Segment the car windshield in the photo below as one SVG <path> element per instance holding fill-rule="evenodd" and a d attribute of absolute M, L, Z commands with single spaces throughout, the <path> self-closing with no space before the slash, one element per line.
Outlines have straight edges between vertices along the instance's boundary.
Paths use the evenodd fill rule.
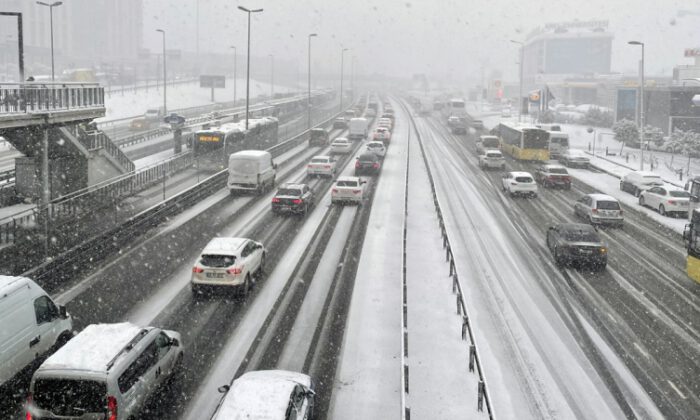
<path fill-rule="evenodd" d="M 327 158 L 312 158 L 311 163 L 328 163 L 329 159 Z"/>
<path fill-rule="evenodd" d="M 282 196 L 298 196 L 302 195 L 302 193 L 300 189 L 294 188 L 280 188 L 277 193 L 277 195 Z"/>
<path fill-rule="evenodd" d="M 107 387 L 105 383 L 91 380 L 57 379 L 42 378 L 35 381 L 33 395 L 34 401 L 38 407 L 50 411 L 59 416 L 81 416 L 85 413 L 100 413 L 104 412 L 107 396 Z"/>
<path fill-rule="evenodd" d="M 620 206 L 618 202 L 616 201 L 607 201 L 603 200 L 601 201 L 597 201 L 597 207 L 598 209 L 609 210 L 619 210 Z"/>
<path fill-rule="evenodd" d="M 503 154 L 494 152 L 490 152 L 486 154 L 487 157 L 492 158 L 501 158 Z"/>
<path fill-rule="evenodd" d="M 498 147 L 499 145 L 499 140 L 496 138 L 484 138 L 486 139 L 482 139 L 482 145 L 485 147 Z"/>
<path fill-rule="evenodd" d="M 357 187 L 358 185 L 358 183 L 356 181 L 340 180 L 338 181 L 337 181 L 336 185 L 340 187 Z"/>
<path fill-rule="evenodd" d="M 554 174 L 568 174 L 568 172 L 565 168 L 561 168 L 552 167 L 548 168 L 548 172 Z"/>
<path fill-rule="evenodd" d="M 530 183 L 534 182 L 532 178 L 527 176 L 516 176 L 515 179 L 517 182 L 522 183 Z"/>
<path fill-rule="evenodd" d="M 680 190 L 670 190 L 669 192 L 670 196 L 677 198 L 689 198 L 690 196 L 690 194 L 688 192 Z"/>
<path fill-rule="evenodd" d="M 581 230 L 574 229 L 570 230 L 565 230 L 561 233 L 564 239 L 570 242 L 589 242 L 596 243 L 600 242 L 598 235 L 594 232 L 586 230 Z"/>
<path fill-rule="evenodd" d="M 223 268 L 228 267 L 234 264 L 236 260 L 236 257 L 232 255 L 206 254 L 203 254 L 200 259 L 200 264 L 203 266 L 215 268 Z"/>

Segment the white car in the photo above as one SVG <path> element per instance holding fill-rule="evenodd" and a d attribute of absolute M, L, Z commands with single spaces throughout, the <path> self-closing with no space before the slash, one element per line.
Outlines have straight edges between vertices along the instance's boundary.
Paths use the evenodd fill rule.
<path fill-rule="evenodd" d="M 489 169 L 494 168 L 501 169 L 505 169 L 506 165 L 505 160 L 500 150 L 492 149 L 487 149 L 483 154 L 479 156 L 479 167 L 483 169 Z"/>
<path fill-rule="evenodd" d="M 211 290 L 232 288 L 239 289 L 243 296 L 247 295 L 253 282 L 263 274 L 266 251 L 261 243 L 245 238 L 217 237 L 210 241 L 197 259 L 192 270 L 191 285 L 192 291 L 196 296 Z"/>
<path fill-rule="evenodd" d="M 537 184 L 531 174 L 527 172 L 508 172 L 502 176 L 502 190 L 511 196 L 522 195 L 526 196 L 537 197 Z"/>
<path fill-rule="evenodd" d="M 563 165 L 570 167 L 581 167 L 585 169 L 589 167 L 590 163 L 590 159 L 583 151 L 579 150 L 572 149 L 568 149 L 559 155 L 558 161 Z"/>
<path fill-rule="evenodd" d="M 620 190 L 628 192 L 633 194 L 637 197 L 639 197 L 642 191 L 649 189 L 656 186 L 663 186 L 664 182 L 658 174 L 645 171 L 632 171 L 622 177 L 620 181 Z"/>
<path fill-rule="evenodd" d="M 512 116 L 511 109 L 509 108 L 503 108 L 501 112 L 501 117 L 504 118 L 509 118 Z"/>
<path fill-rule="evenodd" d="M 656 186 L 641 192 L 639 198 L 639 205 L 646 206 L 658 210 L 661 215 L 669 215 L 676 213 L 687 214 L 689 210 L 689 206 L 690 194 L 684 190 L 679 188 L 663 185 L 665 186 Z"/>
<path fill-rule="evenodd" d="M 364 199 L 366 182 L 357 177 L 347 176 L 349 177 L 339 177 L 336 181 L 331 190 L 331 200 L 332 204 L 350 202 L 361 204 Z"/>
<path fill-rule="evenodd" d="M 387 142 L 391 140 L 391 133 L 389 129 L 385 127 L 377 127 L 374 131 L 373 136 L 373 140 L 377 140 Z"/>
<path fill-rule="evenodd" d="M 352 142 L 346 138 L 336 138 L 331 144 L 330 148 L 330 152 L 334 154 L 346 154 L 351 152 L 352 148 Z"/>
<path fill-rule="evenodd" d="M 337 161 L 333 157 L 329 156 L 314 156 L 311 160 L 307 166 L 307 176 L 324 176 L 333 177 L 336 172 L 336 165 Z"/>
<path fill-rule="evenodd" d="M 226 392 L 211 420 L 265 419 L 274 420 L 308 420 L 313 419 L 315 394 L 313 381 L 308 375 L 296 372 L 277 370 L 268 370 L 266 371 L 253 371 L 243 374 L 230 385 L 225 385 L 219 388 L 220 392 Z"/>
<path fill-rule="evenodd" d="M 385 127 L 389 129 L 391 129 L 393 125 L 393 121 L 389 118 L 380 118 L 377 123 L 377 126 L 381 127 Z"/>
<path fill-rule="evenodd" d="M 379 157 L 383 159 L 386 153 L 386 148 L 383 143 L 384 142 L 378 141 L 369 141 L 366 146 L 366 150 L 373 153 Z"/>

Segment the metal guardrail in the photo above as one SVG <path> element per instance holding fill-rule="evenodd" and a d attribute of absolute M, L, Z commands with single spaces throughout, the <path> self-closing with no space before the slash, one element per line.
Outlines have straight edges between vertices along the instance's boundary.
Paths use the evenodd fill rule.
<path fill-rule="evenodd" d="M 148 230 L 160 224 L 168 218 L 190 207 L 225 186 L 227 178 L 227 170 L 222 170 L 199 183 L 152 207 L 130 218 L 125 222 L 82 243 L 57 257 L 22 274 L 40 282 L 59 282 L 73 277 L 77 269 L 87 262 L 98 261 L 117 252 L 133 241 L 134 237 L 141 235 Z M 305 131 L 277 145 L 267 149 L 274 157 L 278 156 L 306 141 L 308 137 L 309 131 Z M 313 126 L 327 125 L 335 119 L 338 114 L 334 114 L 329 118 Z M 3 228 L 0 224 L 0 241 L 2 238 Z M 8 236 L 13 236 L 15 232 L 8 232 Z"/>
<path fill-rule="evenodd" d="M 22 114 L 43 111 L 65 111 L 75 109 L 104 107 L 104 89 L 97 84 L 55 83 L 16 83 L 14 84 L 0 84 L 0 114 Z"/>
<path fill-rule="evenodd" d="M 453 291 L 456 295 L 456 306 L 458 314 L 462 316 L 462 340 L 469 341 L 469 361 L 468 366 L 470 372 L 475 372 L 475 367 L 479 378 L 477 389 L 477 411 L 483 411 L 485 403 L 489 419 L 495 420 L 495 416 L 488 390 L 486 386 L 486 381 L 475 339 L 462 288 L 460 283 L 449 237 L 446 227 L 432 172 L 430 167 L 422 140 L 415 121 L 411 118 L 428 176 L 432 194 L 433 201 L 438 218 L 444 248 L 446 253 L 445 257 L 449 265 L 449 275 L 452 280 L 452 287 Z M 406 105 L 401 101 L 402 106 L 409 112 Z"/>
<path fill-rule="evenodd" d="M 14 179 L 16 174 L 16 170 L 14 168 L 12 169 L 1 172 L 0 173 L 0 183 Z"/>

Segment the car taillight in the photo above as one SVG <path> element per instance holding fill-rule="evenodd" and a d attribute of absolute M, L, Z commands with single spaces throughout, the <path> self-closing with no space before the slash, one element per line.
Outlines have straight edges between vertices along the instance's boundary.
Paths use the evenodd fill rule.
<path fill-rule="evenodd" d="M 361 166 L 361 165 L 360 161 L 356 161 L 355 166 L 355 168 L 360 168 Z"/>
<path fill-rule="evenodd" d="M 668 204 L 673 205 L 677 204 L 678 203 L 674 200 L 668 200 Z"/>
<path fill-rule="evenodd" d="M 198 266 L 194 266 L 192 270 L 193 273 L 200 273 L 204 272 L 204 269 Z"/>
<path fill-rule="evenodd" d="M 107 400 L 107 404 L 108 414 L 109 415 L 108 420 L 117 420 L 117 401 L 115 397 L 113 396 L 108 396 Z"/>
<path fill-rule="evenodd" d="M 593 208 L 592 211 L 592 213 L 596 214 L 598 213 L 598 209 L 597 208 Z"/>
<path fill-rule="evenodd" d="M 32 420 L 33 418 L 31 411 L 32 407 L 33 398 L 31 393 L 29 393 L 27 397 L 26 404 L 26 420 Z"/>
<path fill-rule="evenodd" d="M 302 202 L 302 200 L 300 199 L 295 199 L 291 202 L 293 202 L 293 204 L 301 204 Z"/>
<path fill-rule="evenodd" d="M 273 197 L 272 200 L 273 203 L 279 203 L 280 201 L 280 199 L 276 197 Z"/>
<path fill-rule="evenodd" d="M 518 185 L 518 183 L 516 182 L 511 182 L 511 185 Z"/>
<path fill-rule="evenodd" d="M 236 267 L 234 267 L 227 270 L 228 275 L 229 274 L 237 275 L 242 273 L 242 268 Z"/>
<path fill-rule="evenodd" d="M 353 190 L 351 191 L 355 194 L 357 194 L 361 193 L 361 190 L 357 189 L 359 190 Z"/>
<path fill-rule="evenodd" d="M 330 169 L 332 167 L 329 165 L 324 165 L 323 167 L 326 169 Z"/>
<path fill-rule="evenodd" d="M 378 169 L 379 169 L 380 166 L 378 162 L 377 164 L 376 161 L 373 165 L 373 168 Z"/>
<path fill-rule="evenodd" d="M 338 189 L 334 188 L 332 189 L 332 193 L 338 193 Z"/>

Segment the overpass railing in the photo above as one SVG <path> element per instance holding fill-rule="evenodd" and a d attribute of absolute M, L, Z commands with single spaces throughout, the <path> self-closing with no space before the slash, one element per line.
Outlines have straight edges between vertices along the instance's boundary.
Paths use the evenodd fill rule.
<path fill-rule="evenodd" d="M 75 109 L 94 108 L 104 108 L 104 89 L 95 83 L 32 83 L 6 83 L 0 84 L 0 114 L 19 114 L 39 112 L 67 111 Z"/>

